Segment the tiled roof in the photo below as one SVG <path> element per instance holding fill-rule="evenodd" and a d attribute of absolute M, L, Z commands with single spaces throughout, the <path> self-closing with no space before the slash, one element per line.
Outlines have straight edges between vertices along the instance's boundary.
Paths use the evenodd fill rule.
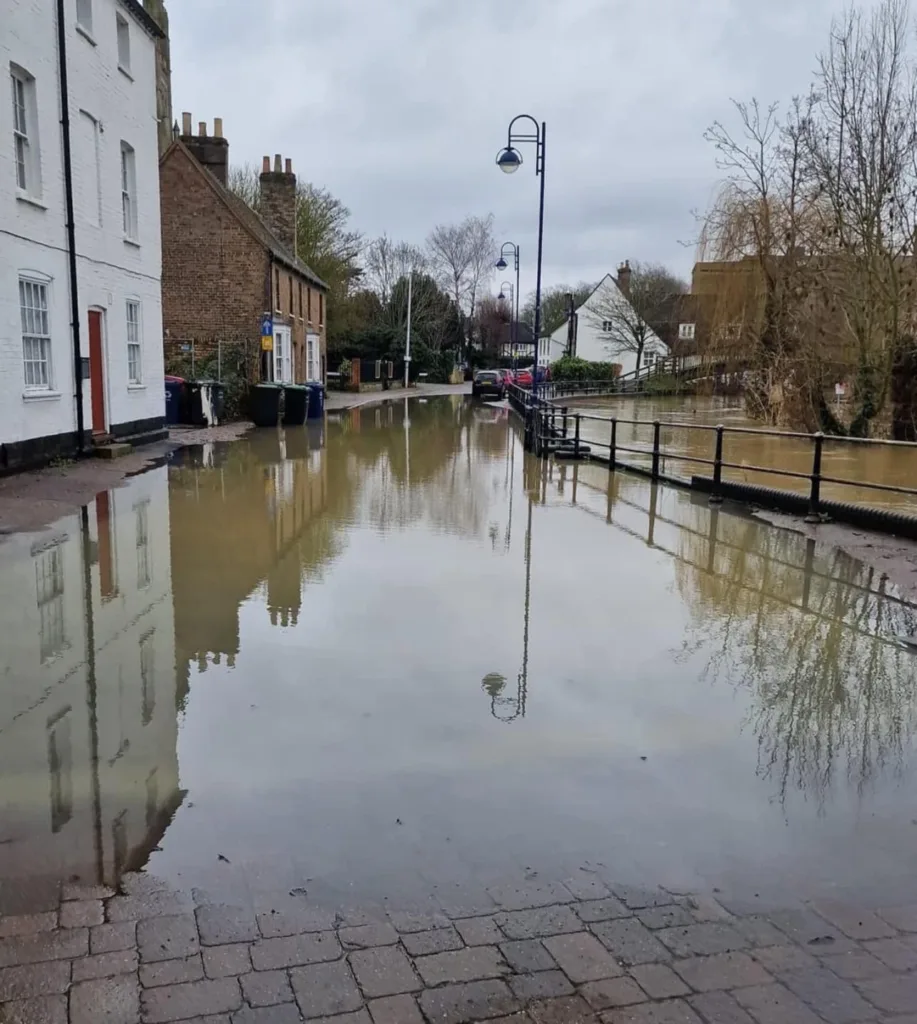
<path fill-rule="evenodd" d="M 267 249 L 275 260 L 298 273 L 313 284 L 327 291 L 329 286 L 307 265 L 293 254 L 280 242 L 260 216 L 238 196 L 222 184 L 194 155 L 180 140 L 175 140 L 163 155 L 160 162 L 164 163 L 175 149 L 180 149 L 244 228 L 262 245 Z"/>

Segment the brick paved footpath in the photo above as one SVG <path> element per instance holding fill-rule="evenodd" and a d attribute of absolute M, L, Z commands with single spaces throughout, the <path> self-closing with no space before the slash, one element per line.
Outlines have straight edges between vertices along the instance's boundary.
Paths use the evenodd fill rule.
<path fill-rule="evenodd" d="M 5 1024 L 147 1024 L 178 1021 L 200 1024 L 293 1024 L 304 1020 L 341 1024 L 413 1024 L 491 1020 L 534 1024 L 814 1024 L 917 1023 L 917 906 L 865 912 L 838 904 L 737 916 L 713 900 L 611 885 L 585 873 L 562 884 L 530 882 L 456 894 L 412 911 L 332 911 L 312 905 L 300 892 L 245 897 L 237 907 L 167 890 L 146 875 L 127 875 L 118 894 L 99 888 L 65 886 L 56 909 L 27 916 L 0 917 L 0 1020 Z"/>

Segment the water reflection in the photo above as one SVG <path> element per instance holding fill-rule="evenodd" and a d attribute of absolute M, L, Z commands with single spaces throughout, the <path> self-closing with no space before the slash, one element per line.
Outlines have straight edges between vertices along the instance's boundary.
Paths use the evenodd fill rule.
<path fill-rule="evenodd" d="M 917 664 L 895 638 L 917 635 L 917 610 L 874 571 L 841 554 L 678 490 L 594 465 L 542 462 L 526 456 L 506 408 L 449 399 L 392 403 L 350 411 L 318 430 L 258 431 L 231 445 L 205 445 L 107 495 L 42 535 L 12 537 L 0 544 L 0 596 L 0 666 L 0 880 L 102 879 L 113 883 L 124 868 L 143 865 L 180 884 L 207 884 L 226 865 L 259 865 L 270 882 L 374 897 L 401 874 L 423 888 L 529 864 L 549 874 L 590 858 L 614 861 L 624 879 L 695 885 L 699 876 L 759 889 L 768 873 L 804 888 L 860 881 L 879 864 L 888 883 L 908 878 Z"/>
<path fill-rule="evenodd" d="M 39 535 L 13 535 L 0 546 L 0 689 L 0 881 L 0 912 L 31 907 L 62 878 L 114 884 L 125 869 L 141 866 L 160 840 L 183 795 L 179 787 L 167 471 L 163 468 L 143 475 L 121 490 L 100 495 L 92 504 Z"/>
<path fill-rule="evenodd" d="M 677 662 L 688 666 L 701 659 L 704 679 L 746 691 L 752 699 L 744 723 L 757 737 L 759 774 L 770 782 L 781 805 L 792 788 L 812 798 L 821 809 L 849 785 L 861 796 L 882 774 L 903 778 L 917 727 L 917 660 L 899 638 L 917 636 L 917 606 L 895 594 L 883 574 L 842 552 L 790 531 L 774 530 L 749 517 L 724 513 L 700 499 L 673 501 L 675 493 L 624 474 L 563 465 L 551 474 L 562 496 L 572 476 L 572 502 L 579 488 L 606 495 L 606 520 L 672 558 L 674 582 L 690 616 Z"/>

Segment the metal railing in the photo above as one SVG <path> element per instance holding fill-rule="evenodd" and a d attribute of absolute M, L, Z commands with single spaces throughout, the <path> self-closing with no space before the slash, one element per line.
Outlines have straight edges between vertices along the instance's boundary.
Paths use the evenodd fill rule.
<path fill-rule="evenodd" d="M 510 403 L 526 422 L 526 446 L 544 458 L 552 452 L 561 457 L 605 462 L 611 470 L 622 468 L 674 484 L 707 491 L 711 502 L 722 502 L 725 497 L 769 500 L 776 506 L 794 512 L 803 512 L 811 523 L 827 517 L 917 537 L 917 515 L 822 498 L 822 484 L 826 484 L 917 498 L 917 488 L 840 477 L 824 473 L 823 462 L 825 442 L 849 447 L 901 448 L 914 454 L 914 477 L 917 481 L 917 442 L 867 439 L 756 428 L 628 418 L 570 411 L 569 407 L 545 398 L 540 389 L 538 395 L 511 386 Z M 807 442 L 811 445 L 811 470 L 803 473 L 777 465 L 759 465 L 729 461 L 724 456 L 724 439 L 733 435 L 751 435 Z M 689 433 L 711 435 L 708 457 L 665 448 L 661 428 L 674 428 Z M 722 472 L 730 469 L 807 482 L 803 493 L 726 480 Z M 690 480 L 661 473 L 662 461 L 708 466 L 712 470 L 709 477 L 692 475 Z M 618 438 L 618 425 L 652 428 L 651 446 L 623 445 Z M 582 425 L 589 422 L 605 424 L 607 441 L 583 436 Z M 621 453 L 642 456 L 650 467 L 620 460 Z M 593 448 L 607 451 L 607 457 L 593 453 Z"/>

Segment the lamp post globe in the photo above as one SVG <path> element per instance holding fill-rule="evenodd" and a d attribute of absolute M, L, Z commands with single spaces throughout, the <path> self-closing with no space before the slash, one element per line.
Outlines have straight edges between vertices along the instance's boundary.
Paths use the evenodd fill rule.
<path fill-rule="evenodd" d="M 515 173 L 523 163 L 521 154 L 514 148 L 508 146 L 499 153 L 496 159 L 497 166 L 505 173 L 510 174 Z"/>
<path fill-rule="evenodd" d="M 499 270 L 503 270 L 507 268 L 507 263 L 505 259 L 501 256 L 494 266 Z"/>
<path fill-rule="evenodd" d="M 500 301 L 504 301 L 506 297 L 502 290 L 501 291 L 496 298 Z"/>

